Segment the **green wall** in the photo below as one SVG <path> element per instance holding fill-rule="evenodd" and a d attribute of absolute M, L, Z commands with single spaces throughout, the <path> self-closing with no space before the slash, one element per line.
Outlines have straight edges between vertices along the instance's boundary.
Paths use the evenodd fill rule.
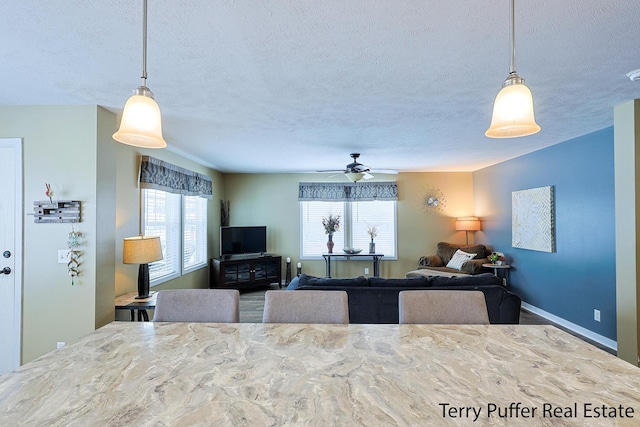
<path fill-rule="evenodd" d="M 399 196 L 397 208 L 398 260 L 381 262 L 381 275 L 385 277 L 403 277 L 406 272 L 416 269 L 419 256 L 434 254 L 437 242 L 442 241 L 465 243 L 465 234 L 454 230 L 455 217 L 473 216 L 473 189 L 471 173 L 401 173 L 397 175 L 376 176 L 375 180 L 388 181 L 397 181 Z M 266 225 L 268 229 L 268 252 L 283 256 L 283 276 L 285 257 L 291 257 L 294 273 L 296 262 L 302 262 L 304 273 L 324 277 L 325 269 L 324 260 L 300 260 L 300 230 L 298 192 L 298 182 L 326 181 L 326 175 L 298 174 L 224 174 L 224 194 L 230 202 L 230 225 Z M 371 267 L 371 261 L 339 261 L 332 265 L 332 277 L 347 277 L 364 275 L 364 267 Z M 441 214 L 432 215 L 421 208 L 420 201 L 429 188 L 439 189 L 445 196 L 446 204 Z M 339 176 L 330 181 L 340 181 L 345 177 Z"/>
<path fill-rule="evenodd" d="M 24 194 L 23 213 L 33 212 L 33 201 L 44 199 L 45 183 L 51 183 L 58 199 L 82 200 L 82 221 L 73 227 L 82 233 L 81 274 L 72 286 L 65 264 L 57 264 L 57 249 L 64 249 L 71 224 L 36 224 L 26 216 L 23 232 L 23 287 L 22 364 L 54 349 L 58 341 L 70 342 L 117 318 L 126 321 L 128 313 L 113 311 L 113 297 L 137 290 L 137 267 L 122 264 L 122 238 L 139 234 L 139 191 L 137 183 L 140 155 L 149 155 L 212 177 L 214 198 L 209 203 L 209 257 L 218 257 L 219 246 L 220 200 L 231 200 L 231 225 L 268 225 L 269 252 L 291 257 L 294 264 L 299 261 L 299 206 L 297 198 L 299 181 L 321 181 L 327 178 L 322 175 L 298 174 L 221 174 L 169 150 L 142 150 L 114 142 L 110 136 L 117 128 L 117 115 L 95 106 L 42 106 L 0 107 L 0 137 L 18 137 L 23 139 Z M 398 260 L 381 262 L 381 274 L 386 277 L 402 277 L 405 272 L 415 269 L 419 256 L 434 253 L 437 241 L 464 242 L 464 233 L 453 230 L 455 217 L 473 215 L 473 186 L 471 173 L 402 173 L 375 179 L 397 180 L 399 189 L 398 214 Z M 204 268 L 154 287 L 154 290 L 174 288 L 208 288 L 209 271 Z M 446 206 L 441 214 L 431 215 L 420 207 L 420 198 L 426 195 L 426 188 L 436 188 L 446 196 Z M 362 276 L 370 262 L 336 262 L 334 276 Z M 324 261 L 304 260 L 303 272 L 319 276 L 324 275 Z"/>
<path fill-rule="evenodd" d="M 122 238 L 138 234 L 139 193 L 137 184 L 139 155 L 147 154 L 212 177 L 214 198 L 209 204 L 209 255 L 217 255 L 219 224 L 219 200 L 224 197 L 221 174 L 167 150 L 140 150 L 117 143 L 111 137 L 118 124 L 116 115 L 100 107 L 93 106 L 32 106 L 0 107 L 0 137 L 16 137 L 23 139 L 23 247 L 22 364 L 32 360 L 56 348 L 57 341 L 70 342 L 115 319 L 114 296 L 137 290 L 137 267 L 122 264 Z M 45 200 L 45 183 L 51 183 L 57 199 L 78 200 L 82 202 L 82 221 L 74 225 L 75 230 L 81 232 L 81 272 L 72 287 L 66 264 L 57 264 L 57 250 L 67 248 L 66 242 L 72 224 L 35 224 L 31 215 L 34 201 Z M 208 287 L 208 269 L 204 268 L 158 286 L 153 289 Z"/>
<path fill-rule="evenodd" d="M 82 204 L 81 221 L 73 227 L 82 234 L 81 243 L 80 273 L 72 287 L 66 264 L 57 264 L 57 250 L 67 248 L 67 237 L 72 228 L 71 224 L 36 224 L 31 216 L 24 216 L 23 248 L 22 362 L 27 362 L 55 348 L 58 341 L 70 341 L 94 330 L 96 314 L 96 275 L 98 268 L 96 256 L 98 242 L 96 229 L 97 145 L 97 124 L 100 108 L 95 106 L 23 107 L 0 107 L 0 137 L 19 137 L 23 139 L 23 214 L 33 213 L 33 201 L 45 200 L 45 183 L 50 183 L 55 191 L 54 198 L 65 200 L 80 200 Z"/>
<path fill-rule="evenodd" d="M 122 144 L 116 144 L 116 224 L 115 239 L 116 243 L 115 258 L 115 296 L 120 295 L 137 290 L 137 282 L 138 266 L 122 264 L 122 242 L 125 237 L 139 235 L 139 219 L 140 193 L 138 185 L 138 178 L 140 159 L 141 155 L 148 155 L 173 164 L 208 176 L 212 178 L 213 192 L 213 199 L 208 201 L 208 252 L 210 257 L 217 256 L 220 219 L 220 200 L 224 197 L 221 174 L 184 157 L 166 150 L 157 150 L 141 149 Z M 208 267 L 200 269 L 153 287 L 152 290 L 191 288 L 209 288 L 209 282 Z M 115 315 L 117 320 L 128 320 L 129 311 L 118 311 Z M 150 310 L 149 315 L 154 315 Z"/>

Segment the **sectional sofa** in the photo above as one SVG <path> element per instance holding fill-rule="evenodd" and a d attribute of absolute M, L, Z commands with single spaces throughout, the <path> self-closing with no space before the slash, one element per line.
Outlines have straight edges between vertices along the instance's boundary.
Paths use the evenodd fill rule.
<path fill-rule="evenodd" d="M 375 324 L 387 324 L 398 323 L 399 319 L 398 302 L 398 295 L 400 291 L 407 290 L 437 289 L 442 290 L 479 290 L 484 293 L 486 301 L 490 323 L 495 324 L 518 324 L 519 320 L 521 301 L 519 297 L 509 291 L 501 284 L 501 280 L 491 273 L 484 273 L 471 276 L 455 277 L 429 277 L 423 276 L 400 279 L 386 279 L 377 277 L 335 278 L 322 278 L 303 274 L 293 279 L 286 289 L 290 291 L 319 290 L 343 290 L 347 292 L 348 296 L 349 313 L 350 323 Z"/>

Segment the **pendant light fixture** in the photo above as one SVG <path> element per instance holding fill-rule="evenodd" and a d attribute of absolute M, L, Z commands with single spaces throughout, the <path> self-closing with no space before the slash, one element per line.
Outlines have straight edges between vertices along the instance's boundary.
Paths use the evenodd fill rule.
<path fill-rule="evenodd" d="M 524 79 L 518 75 L 515 69 L 515 35 L 514 0 L 510 0 L 511 32 L 510 43 L 511 51 L 511 59 L 510 72 L 495 100 L 491 124 L 485 135 L 491 138 L 509 138 L 527 136 L 539 132 L 541 128 L 535 121 L 532 95 L 530 90 L 524 83 Z"/>
<path fill-rule="evenodd" d="M 117 141 L 125 144 L 143 148 L 163 148 L 168 146 L 162 136 L 161 115 L 158 104 L 155 102 L 153 93 L 146 85 L 147 74 L 146 69 L 147 41 L 147 0 L 143 0 L 143 54 L 142 81 L 141 86 L 134 90 L 134 95 L 129 98 L 124 107 L 121 120 L 120 127 L 117 132 L 113 134 L 113 138 Z"/>

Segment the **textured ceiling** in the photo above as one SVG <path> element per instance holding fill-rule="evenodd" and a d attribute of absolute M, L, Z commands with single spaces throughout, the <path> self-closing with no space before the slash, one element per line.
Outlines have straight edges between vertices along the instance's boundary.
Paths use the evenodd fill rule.
<path fill-rule="evenodd" d="M 372 167 L 405 171 L 471 171 L 613 125 L 613 107 L 640 95 L 640 82 L 631 82 L 624 74 L 640 67 L 640 0 L 522 0 L 516 2 L 516 68 L 532 90 L 541 133 L 525 138 L 494 140 L 483 136 L 490 121 L 493 100 L 509 70 L 509 0 L 462 0 L 440 1 L 412 0 L 226 0 L 204 1 L 149 0 L 148 83 L 163 112 L 163 132 L 170 149 L 219 170 L 234 172 L 292 172 L 342 168 L 350 161 L 349 152 L 362 152 L 360 161 Z M 142 0 L 20 0 L 0 4 L 1 63 L 0 105 L 53 105 L 98 104 L 118 113 L 141 79 Z"/>

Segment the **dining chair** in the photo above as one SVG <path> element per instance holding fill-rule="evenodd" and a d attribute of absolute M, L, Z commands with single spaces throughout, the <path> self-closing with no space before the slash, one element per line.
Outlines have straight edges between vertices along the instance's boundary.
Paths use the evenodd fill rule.
<path fill-rule="evenodd" d="M 399 324 L 490 324 L 484 293 L 480 291 L 438 290 L 414 290 L 412 291 L 400 291 L 399 296 Z"/>
<path fill-rule="evenodd" d="M 177 289 L 159 291 L 157 295 L 153 321 L 158 322 L 197 322 L 220 323 L 239 323 L 239 291 L 234 289 Z"/>
<path fill-rule="evenodd" d="M 274 291 L 265 292 L 265 299 L 263 317 L 263 323 L 322 323 L 349 324 L 348 296 L 345 291 L 304 290 L 292 291 Z"/>

